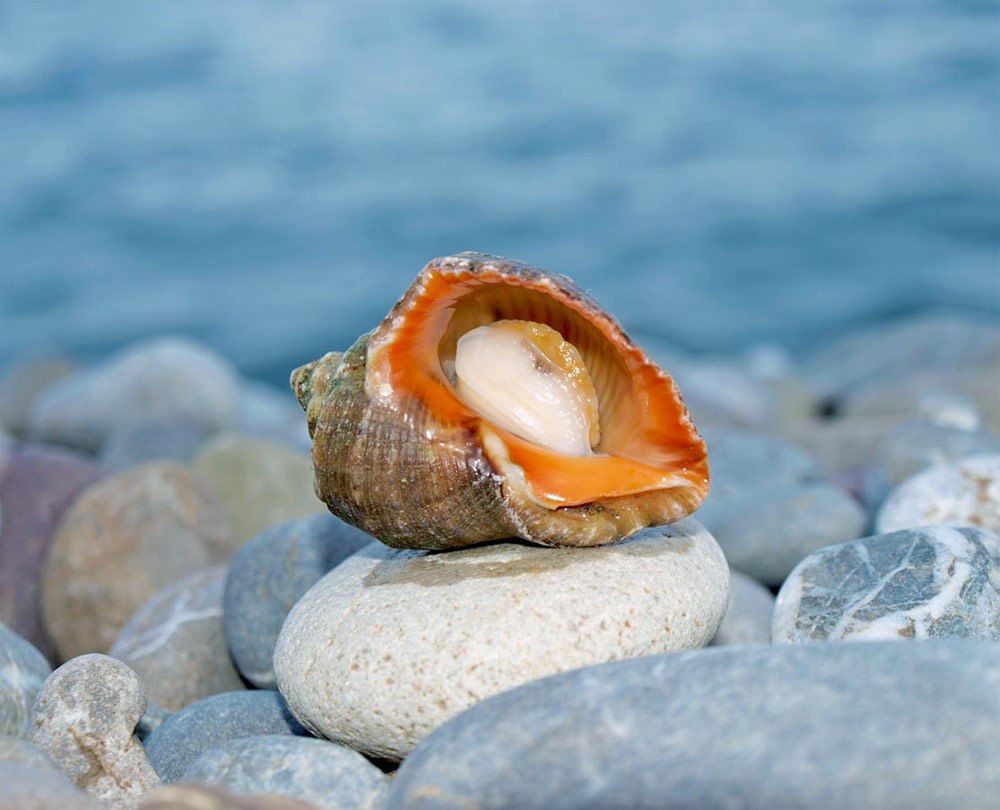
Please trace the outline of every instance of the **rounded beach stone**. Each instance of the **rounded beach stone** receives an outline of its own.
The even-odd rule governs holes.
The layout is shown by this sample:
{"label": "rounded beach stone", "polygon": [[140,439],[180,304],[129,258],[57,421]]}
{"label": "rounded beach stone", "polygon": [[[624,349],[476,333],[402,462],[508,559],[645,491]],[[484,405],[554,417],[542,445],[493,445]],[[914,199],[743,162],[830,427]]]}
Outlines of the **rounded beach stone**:
{"label": "rounded beach stone", "polygon": [[948,463],[934,466],[905,481],[892,491],[879,510],[876,520],[876,533],[883,534],[906,528],[929,525],[977,526],[1000,534],[1000,454],[971,456]]}
{"label": "rounded beach stone", "polygon": [[72,375],[46,389],[37,400],[32,417],[32,434],[44,441],[76,447],[87,452],[97,452],[115,428],[125,424],[144,422],[183,422],[210,434],[235,424],[238,417],[238,376],[233,366],[219,355],[187,339],[171,337],[155,339],[132,347],[112,357],[99,367]]}
{"label": "rounded beach stone", "polygon": [[[809,455],[794,445],[768,434],[736,430],[716,430],[707,432],[706,437],[712,460],[712,486],[710,497],[727,498],[739,495],[749,489],[767,486],[779,486],[818,481],[821,477],[817,464]],[[698,514],[710,507],[707,500]]]}
{"label": "rounded beach stone", "polygon": [[376,757],[399,760],[438,725],[479,700],[527,681],[575,667],[615,659],[704,646],[712,639],[725,613],[728,597],[728,568],[719,546],[697,521],[687,520],[641,533],[622,543],[594,548],[542,548],[519,544],[497,544],[444,553],[390,549],[375,543],[353,555],[318,582],[291,611],[279,636],[274,660],[277,683],[296,716],[313,731]]}
{"label": "rounded beach stone", "polygon": [[329,514],[321,514],[293,521],[258,534],[234,558],[226,581],[224,603],[225,632],[232,655],[242,675],[259,688],[275,688],[273,665],[274,648],[283,622],[294,604],[323,576],[347,557],[374,540],[369,535]]}
{"label": "rounded beach stone", "polygon": [[308,453],[312,449],[306,420],[302,418],[302,410],[293,394],[287,386],[281,389],[255,381],[244,381],[241,386],[238,430],[242,433],[285,443]]}
{"label": "rounded beach stone", "polygon": [[206,750],[235,739],[264,735],[288,735],[309,736],[309,732],[292,716],[278,692],[266,690],[256,691],[245,690],[216,695],[194,703],[167,717],[145,740],[146,750],[156,770],[165,782],[180,781],[188,767]]}
{"label": "rounded beach stone", "polygon": [[270,794],[302,799],[326,810],[374,810],[381,807],[387,787],[384,774],[360,754],[336,743],[308,738],[269,735],[234,740],[204,752],[185,772],[184,781],[217,785],[239,794]]}
{"label": "rounded beach stone", "polygon": [[48,661],[32,644],[0,623],[0,734],[27,737],[31,730],[34,701],[43,684],[52,671]]}
{"label": "rounded beach stone", "polygon": [[51,769],[58,772],[58,768],[48,755],[24,737],[7,735],[0,735],[0,763],[13,763]]}
{"label": "rounded beach stone", "polygon": [[102,476],[101,469],[85,458],[69,452],[19,443],[12,447],[0,472],[0,506],[3,510],[3,519],[0,525],[0,621],[34,644],[49,658],[54,660],[55,647],[44,631],[41,610],[41,589],[43,562],[59,521],[81,490]]}
{"label": "rounded beach stone", "polygon": [[238,546],[226,513],[204,485],[191,472],[171,462],[155,462],[100,480],[82,493],[65,516],[51,545],[43,576],[43,614],[47,629],[63,658],[91,651],[106,651],[135,611],[155,593],[183,576],[229,558]]}
{"label": "rounded beach stone", "polygon": [[731,588],[729,603],[725,617],[712,642],[713,645],[755,644],[770,643],[772,616],[775,598],[770,591],[755,580],[735,570],[730,570]]}
{"label": "rounded beach stone", "polygon": [[886,436],[881,447],[882,464],[885,482],[890,488],[932,466],[958,460],[966,456],[982,454],[1000,454],[1000,439],[988,432],[981,430],[970,430],[928,422],[908,422],[899,426]]}
{"label": "rounded beach stone", "polygon": [[146,693],[138,676],[123,663],[103,655],[91,654],[73,659],[55,671],[45,683],[36,701],[32,742],[48,754],[64,773],[91,797],[114,807],[133,807],[145,793],[159,781],[134,730],[146,707]]}
{"label": "rounded beach stone", "polygon": [[806,367],[806,374],[816,391],[823,396],[857,390],[873,384],[883,385],[917,374],[953,372],[959,368],[996,367],[1000,360],[1000,329],[988,320],[974,320],[946,315],[921,315],[853,333],[832,343],[815,354]]}
{"label": "rounded beach stone", "polygon": [[0,810],[103,810],[105,806],[93,800],[73,784],[52,764],[45,765],[0,761]]}
{"label": "rounded beach stone", "polygon": [[5,377],[0,385],[0,426],[13,436],[26,437],[30,428],[30,419],[36,400],[48,387],[70,375],[74,370],[74,366],[68,359],[60,357],[46,357],[27,362],[16,367]]}
{"label": "rounded beach stone", "polygon": [[125,470],[149,461],[164,460],[187,462],[193,459],[205,441],[204,433],[193,425],[177,422],[142,422],[133,424],[127,423],[114,429],[103,446],[100,455],[101,464],[107,469],[113,471]]}
{"label": "rounded beach stone", "polygon": [[165,710],[173,712],[204,697],[245,688],[230,656],[223,627],[222,595],[227,571],[226,566],[216,566],[188,576],[161,591],[139,609],[123,630],[108,654],[127,664],[139,674],[147,688],[150,699]]}
{"label": "rounded beach stone", "polygon": [[139,806],[139,810],[317,810],[315,805],[298,800],[276,796],[245,796],[234,794],[219,788],[202,785],[186,784],[163,786],[150,792]]}
{"label": "rounded beach stone", "polygon": [[817,641],[952,637],[1000,640],[1000,537],[978,529],[929,526],[870,537],[823,549],[800,562],[781,588],[774,613],[772,637],[775,643],[799,643]]}
{"label": "rounded beach stone", "polygon": [[709,437],[709,450],[712,461],[712,490],[697,516],[715,537],[733,567],[767,585],[778,585],[802,558],[817,548],[855,538],[864,530],[868,517],[860,505],[844,492],[820,480],[817,467],[809,456],[785,442],[766,435],[727,431]]}
{"label": "rounded beach stone", "polygon": [[778,586],[802,558],[818,548],[856,538],[863,532],[867,523],[867,514],[855,500],[835,487],[820,482],[768,490],[763,489],[732,501],[710,517],[711,529],[731,564],[764,584]]}
{"label": "rounded beach stone", "polygon": [[326,512],[326,506],[314,495],[312,461],[307,453],[293,449],[282,443],[236,434],[227,434],[216,437],[203,448],[194,461],[194,469],[218,494],[227,508],[239,537],[244,541],[264,530],[308,515]]}
{"label": "rounded beach stone", "polygon": [[405,760],[392,784],[388,806],[394,810],[463,810],[467,808],[569,808],[599,810],[610,807],[737,808],[759,810],[781,807],[981,810],[995,803],[1000,787],[1000,644],[944,640],[925,644],[874,643],[720,647],[681,654],[655,656],[585,668],[526,685],[475,706],[436,731]]}

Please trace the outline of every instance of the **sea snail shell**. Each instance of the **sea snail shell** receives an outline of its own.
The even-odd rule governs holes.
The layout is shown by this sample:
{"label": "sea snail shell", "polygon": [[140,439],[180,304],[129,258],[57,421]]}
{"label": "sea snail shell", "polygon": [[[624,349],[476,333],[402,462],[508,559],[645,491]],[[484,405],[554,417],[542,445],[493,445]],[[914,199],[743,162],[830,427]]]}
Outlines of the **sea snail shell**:
{"label": "sea snail shell", "polygon": [[[308,418],[317,493],[335,514],[394,547],[444,549],[515,537],[545,545],[590,546],[615,542],[647,526],[676,521],[696,511],[708,493],[709,477],[705,444],[689,419],[682,397],[671,378],[626,336],[618,322],[568,279],[509,260],[472,252],[431,260],[377,329],[360,337],[345,353],[331,353],[292,372],[291,384]],[[523,421],[504,416],[531,398]],[[541,393],[515,389],[537,384]],[[536,377],[522,359],[533,358]],[[549,440],[547,431],[566,432]],[[490,387],[500,378],[495,397]]]}

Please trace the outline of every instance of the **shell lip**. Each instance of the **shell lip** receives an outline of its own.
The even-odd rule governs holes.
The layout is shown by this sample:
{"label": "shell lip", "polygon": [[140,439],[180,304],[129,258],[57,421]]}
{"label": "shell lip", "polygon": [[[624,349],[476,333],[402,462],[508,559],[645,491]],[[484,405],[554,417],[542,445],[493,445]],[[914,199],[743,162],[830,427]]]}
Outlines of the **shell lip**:
{"label": "shell lip", "polygon": [[[479,435],[489,461],[508,476],[518,467],[536,501],[550,509],[626,497],[642,492],[683,487],[693,489],[699,503],[707,495],[709,478],[706,446],[690,419],[674,380],[628,337],[617,320],[566,277],[549,274],[519,262],[470,252],[432,260],[370,337],[365,385],[368,396],[397,404],[402,411],[410,398],[417,400],[439,425],[463,428]],[[600,462],[575,460],[576,470],[569,469],[553,451],[539,452],[540,448],[497,428],[460,401],[444,369],[441,357],[442,346],[466,325],[495,321],[505,316],[551,323],[572,342],[574,335],[591,344],[601,341],[615,357],[605,388],[614,388],[641,419],[639,430],[619,430],[619,444],[610,443],[610,459],[590,487],[585,486],[585,466],[600,467]],[[632,479],[632,485],[615,486],[614,475]],[[550,473],[553,467],[563,470],[562,480]],[[498,441],[483,440],[491,432]]]}

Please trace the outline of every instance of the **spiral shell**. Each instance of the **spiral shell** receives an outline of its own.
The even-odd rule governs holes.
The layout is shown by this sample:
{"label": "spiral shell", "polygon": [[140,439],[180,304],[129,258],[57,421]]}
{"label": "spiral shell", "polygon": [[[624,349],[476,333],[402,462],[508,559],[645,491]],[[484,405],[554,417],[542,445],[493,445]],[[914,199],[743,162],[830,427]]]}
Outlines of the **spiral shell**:
{"label": "spiral shell", "polygon": [[[615,319],[568,279],[514,261],[472,252],[431,260],[376,330],[361,336],[344,354],[333,352],[292,372],[292,387],[307,416],[313,447],[316,492],[335,514],[394,547],[443,550],[514,537],[544,545],[591,546],[615,542],[647,526],[673,522],[696,511],[708,493],[709,477],[705,444],[691,422],[675,382],[629,339]],[[548,325],[579,351],[598,398],[600,440],[592,454],[583,457],[556,452],[498,426],[461,401],[451,376],[459,338],[477,327],[508,319]]]}

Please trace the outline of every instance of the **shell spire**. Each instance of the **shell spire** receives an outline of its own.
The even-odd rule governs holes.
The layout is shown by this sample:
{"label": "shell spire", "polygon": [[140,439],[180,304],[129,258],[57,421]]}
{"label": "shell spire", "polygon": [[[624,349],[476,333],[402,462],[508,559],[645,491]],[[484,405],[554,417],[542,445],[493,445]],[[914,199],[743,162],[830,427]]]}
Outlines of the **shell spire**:
{"label": "shell spire", "polygon": [[335,514],[396,548],[447,549],[514,537],[545,545],[590,546],[615,542],[645,527],[679,520],[699,508],[710,486],[706,450],[673,380],[630,340],[617,321],[569,279],[510,260],[471,252],[431,260],[378,327],[360,338],[343,354],[332,352],[292,373],[292,386],[307,415],[313,447],[316,492]]}

